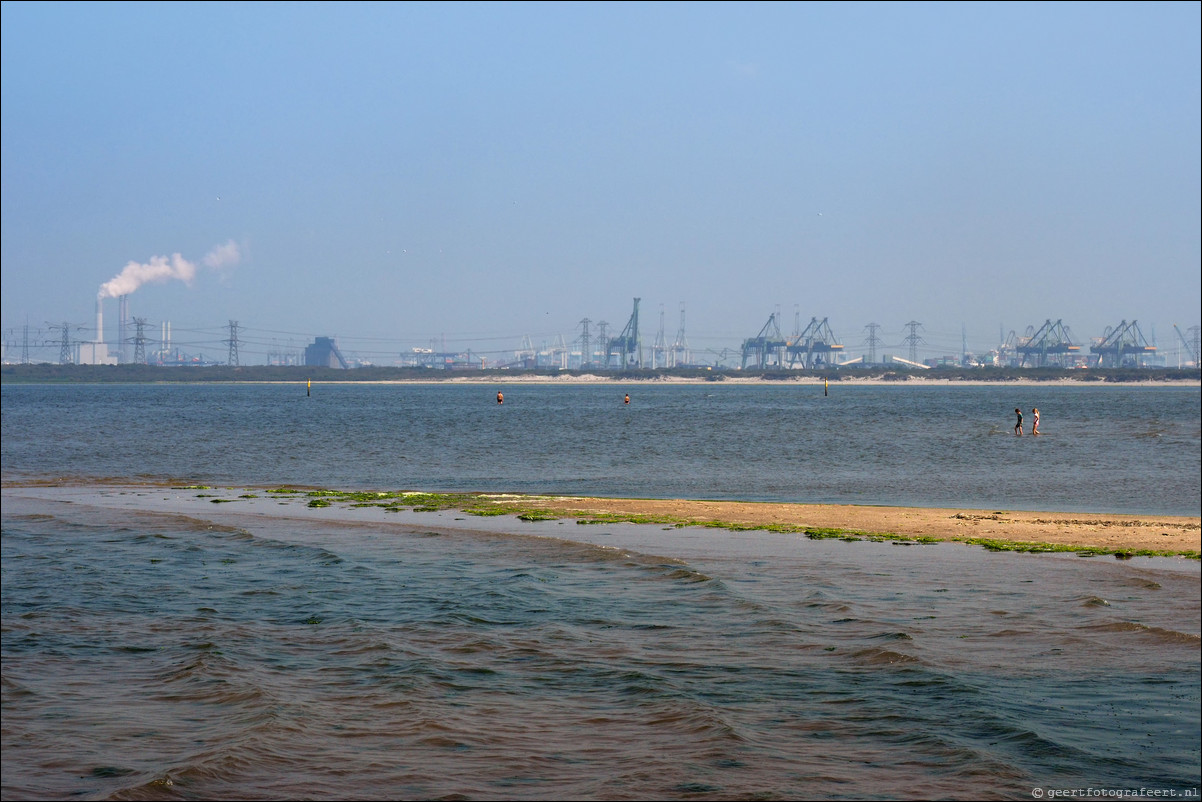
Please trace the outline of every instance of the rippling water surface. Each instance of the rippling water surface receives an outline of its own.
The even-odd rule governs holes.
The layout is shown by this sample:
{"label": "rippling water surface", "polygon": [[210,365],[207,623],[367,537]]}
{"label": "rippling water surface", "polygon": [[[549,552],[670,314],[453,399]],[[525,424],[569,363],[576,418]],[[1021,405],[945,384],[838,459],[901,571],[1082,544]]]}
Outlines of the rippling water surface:
{"label": "rippling water surface", "polygon": [[[469,518],[449,512],[371,520],[316,520],[299,501],[259,499],[270,516],[222,506],[192,517],[154,513],[120,500],[173,492],[146,485],[68,502],[8,487],[3,508],[2,785],[5,799],[565,799],[1031,798],[1033,788],[1159,789],[1197,797],[1200,771],[1199,564],[1182,559],[999,554],[954,543],[920,546],[809,540],[793,535]],[[4,387],[3,445],[5,479],[53,475],[363,486],[607,492],[612,494],[733,496],[906,502],[997,498],[1056,510],[1098,506],[1078,489],[1105,486],[1114,506],[1197,515],[1198,393],[1167,391],[1167,398],[1036,388],[1048,438],[1013,438],[995,387],[917,398],[902,390],[838,400],[877,434],[854,433],[849,410],[779,388],[705,388],[634,392],[635,410],[612,404],[610,388],[507,388],[504,410],[480,402],[481,388],[324,388],[311,406],[274,388],[45,388],[22,395]],[[1114,451],[1094,443],[1089,469],[1056,475],[1083,453],[1069,432],[1085,432],[1084,410],[1105,422]],[[934,475],[909,491],[908,471]],[[1187,499],[1166,501],[1165,485]],[[1034,478],[1041,464],[1051,491]]]}

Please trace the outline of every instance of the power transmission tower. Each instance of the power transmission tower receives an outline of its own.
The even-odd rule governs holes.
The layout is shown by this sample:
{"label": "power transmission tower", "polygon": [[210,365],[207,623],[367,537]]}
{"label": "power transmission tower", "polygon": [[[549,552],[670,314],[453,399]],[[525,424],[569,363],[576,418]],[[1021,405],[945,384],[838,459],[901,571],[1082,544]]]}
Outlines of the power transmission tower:
{"label": "power transmission tower", "polygon": [[239,367],[239,353],[238,348],[239,344],[238,335],[238,330],[239,322],[230,319],[229,324],[230,335],[227,341],[229,347],[227,364],[235,367]]}
{"label": "power transmission tower", "polygon": [[144,333],[144,328],[146,324],[145,318],[133,317],[132,319],[136,328],[136,333],[133,339],[135,345],[134,364],[146,364],[146,356],[145,345],[146,339]]}
{"label": "power transmission tower", "polygon": [[23,329],[23,336],[22,347],[21,364],[30,364],[29,353],[29,328],[27,322]]}
{"label": "power transmission tower", "polygon": [[910,332],[902,341],[909,346],[909,361],[917,363],[917,345],[926,343],[917,333],[917,330],[921,328],[923,324],[913,321],[909,321],[906,325]]}
{"label": "power transmission tower", "polygon": [[[47,324],[51,330],[61,330],[62,335],[60,343],[60,364],[68,365],[73,364],[72,345],[70,333],[72,328],[70,323],[64,321],[60,326],[52,324]],[[76,329],[80,331],[83,327],[77,326]]]}
{"label": "power transmission tower", "polygon": [[868,349],[868,364],[877,364],[876,353],[877,346],[881,344],[881,341],[877,334],[880,329],[880,325],[874,322],[869,324],[865,327],[869,333],[866,342]]}
{"label": "power transmission tower", "polygon": [[1185,348],[1187,355],[1189,361],[1193,363],[1196,368],[1199,364],[1199,354],[1200,326],[1191,326],[1188,330],[1191,336],[1187,339],[1178,326],[1174,324],[1174,328],[1182,344]]}

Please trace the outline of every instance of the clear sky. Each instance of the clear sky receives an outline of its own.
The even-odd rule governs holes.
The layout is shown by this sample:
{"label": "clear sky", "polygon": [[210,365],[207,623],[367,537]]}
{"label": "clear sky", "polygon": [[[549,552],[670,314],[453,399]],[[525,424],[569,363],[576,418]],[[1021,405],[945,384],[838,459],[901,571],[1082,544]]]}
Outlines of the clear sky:
{"label": "clear sky", "polygon": [[[862,349],[870,322],[895,354],[911,320],[922,323],[920,355],[958,354],[963,331],[972,350],[997,346],[1001,333],[1060,319],[1083,344],[1126,319],[1167,349],[1182,330],[1201,322],[1200,3],[936,3],[2,3],[2,313],[5,340],[67,321],[94,338],[96,295],[124,274],[132,314],[220,355],[228,321],[239,321],[242,363],[263,362],[268,348],[335,335],[345,352],[388,365],[389,355],[417,346],[489,352],[576,338],[583,318],[619,333],[639,296],[644,345],[653,342],[662,307],[669,344],[686,309],[686,334],[695,351],[736,348],[778,311],[783,332],[824,317],[852,355]],[[106,339],[116,338],[117,302],[105,305]]]}

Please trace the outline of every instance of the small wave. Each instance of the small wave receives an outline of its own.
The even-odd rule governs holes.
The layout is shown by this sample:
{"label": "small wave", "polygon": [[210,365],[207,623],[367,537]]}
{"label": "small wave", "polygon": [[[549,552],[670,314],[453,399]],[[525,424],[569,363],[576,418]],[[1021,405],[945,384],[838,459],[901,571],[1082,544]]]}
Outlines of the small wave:
{"label": "small wave", "polygon": [[1102,624],[1089,625],[1083,628],[1090,631],[1106,633],[1134,633],[1151,636],[1165,643],[1191,645],[1197,648],[1202,642],[1200,635],[1169,629],[1141,624],[1137,622],[1122,621]]}
{"label": "small wave", "polygon": [[681,734],[711,738],[717,738],[724,741],[739,741],[743,740],[735,728],[711,707],[682,700],[676,700],[657,705],[654,709],[646,711],[648,715],[646,723],[657,731],[663,728]]}
{"label": "small wave", "polygon": [[692,583],[695,582],[708,582],[713,580],[713,577],[689,568],[676,568],[666,571],[666,575],[669,579],[680,580]]}
{"label": "small wave", "polygon": [[224,749],[216,754],[193,756],[191,762],[183,766],[157,773],[150,778],[111,793],[105,798],[116,800],[133,800],[187,798],[186,789],[221,787],[236,778],[254,777],[261,769],[265,756],[251,738],[249,743],[239,743],[236,753]]}
{"label": "small wave", "polygon": [[1032,634],[1032,630],[1014,629],[1005,629],[986,634],[986,637],[997,638],[1014,638],[1027,637]]}
{"label": "small wave", "polygon": [[1150,590],[1159,590],[1163,586],[1158,582],[1140,577],[1133,577],[1122,581],[1121,580],[1120,584],[1133,587]]}
{"label": "small wave", "polygon": [[105,765],[107,766],[99,766],[95,767],[89,772],[90,776],[98,778],[110,778],[126,776],[137,772],[135,769],[124,767]]}
{"label": "small wave", "polygon": [[418,740],[422,745],[439,748],[464,749],[470,748],[469,745],[457,739],[443,735],[430,735]]}
{"label": "small wave", "polygon": [[852,652],[850,656],[857,665],[873,667],[894,665],[905,666],[919,665],[923,662],[919,658],[899,652],[874,647],[862,649]]}
{"label": "small wave", "polygon": [[909,641],[914,640],[910,635],[904,632],[885,632],[869,637],[873,640],[888,640]]}
{"label": "small wave", "polygon": [[0,678],[0,686],[4,691],[4,696],[5,700],[14,700],[19,697],[34,696],[38,695],[33,690],[7,676],[4,676]]}
{"label": "small wave", "polygon": [[850,606],[843,602],[824,602],[814,601],[805,603],[805,607],[812,609],[818,609],[827,610],[834,613],[846,612],[852,609]]}
{"label": "small wave", "polygon": [[333,650],[331,654],[340,656],[349,655],[357,655],[382,651],[387,652],[392,650],[392,646],[388,643],[384,641],[374,641],[365,643],[359,643],[353,646]]}
{"label": "small wave", "polygon": [[175,781],[168,775],[163,775],[140,783],[136,785],[118,790],[109,794],[105,799],[118,800],[152,800],[178,798],[184,798],[175,786]]}

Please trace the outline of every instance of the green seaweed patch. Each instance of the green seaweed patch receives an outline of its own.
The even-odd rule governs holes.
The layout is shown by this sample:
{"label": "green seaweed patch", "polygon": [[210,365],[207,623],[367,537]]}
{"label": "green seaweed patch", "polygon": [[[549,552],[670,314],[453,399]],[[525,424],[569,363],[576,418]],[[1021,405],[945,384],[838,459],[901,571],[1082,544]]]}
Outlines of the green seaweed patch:
{"label": "green seaweed patch", "polygon": [[477,497],[466,494],[407,493],[401,495],[397,502],[410,506],[415,511],[437,511],[451,509],[458,509],[467,505],[480,503]]}
{"label": "green seaweed patch", "polygon": [[334,491],[320,491],[321,495],[336,496],[339,501],[360,504],[382,504],[389,503],[389,500],[400,498],[402,494],[394,492],[372,492],[350,491],[346,492]]}
{"label": "green seaweed patch", "polygon": [[257,494],[249,493],[239,495],[239,498],[246,499],[255,499],[259,497]]}
{"label": "green seaweed patch", "polygon": [[880,537],[879,535],[862,531],[820,527],[808,527],[803,530],[807,538],[815,540],[834,539],[849,541],[860,541]]}
{"label": "green seaweed patch", "polygon": [[473,507],[460,510],[466,514],[482,517],[491,517],[509,515],[511,511],[502,507]]}
{"label": "green seaweed patch", "polygon": [[517,517],[521,520],[530,522],[556,520],[559,516],[549,512],[540,510],[535,510],[520,513]]}
{"label": "green seaweed patch", "polygon": [[1113,548],[1090,546],[1045,543],[1025,541],[1011,541],[987,538],[955,538],[954,540],[970,545],[978,545],[991,551],[1000,552],[1008,551],[1022,553],[1074,553],[1082,557],[1107,556],[1111,555],[1118,559],[1129,559],[1136,556],[1149,557],[1182,557],[1198,560],[1202,555],[1196,550],[1174,551],[1168,550]]}
{"label": "green seaweed patch", "polygon": [[235,501],[238,499],[224,498],[211,498],[210,503],[218,504],[221,503],[230,503]]}
{"label": "green seaweed patch", "polygon": [[928,536],[911,536],[856,530],[849,530],[836,528],[808,527],[803,531],[807,537],[814,540],[831,539],[836,539],[848,542],[859,542],[866,541],[876,543],[887,543],[904,546],[913,545],[930,545],[944,542],[939,538]]}
{"label": "green seaweed patch", "polygon": [[186,486],[175,486],[170,489],[177,490],[208,490],[213,489],[212,487],[203,485],[190,485]]}
{"label": "green seaweed patch", "polygon": [[670,516],[652,515],[645,515],[630,513],[588,513],[586,514],[573,514],[572,517],[576,517],[576,523],[581,525],[624,523],[641,524],[673,524],[679,522],[683,525],[687,525],[679,519]]}
{"label": "green seaweed patch", "polygon": [[333,503],[327,499],[319,498],[314,498],[308,502],[307,506],[311,508],[317,508],[330,507]]}
{"label": "green seaweed patch", "polygon": [[401,509],[410,508],[416,511],[435,511],[459,508],[467,505],[480,503],[476,497],[463,494],[441,494],[401,492],[311,490],[304,493],[311,498],[324,498],[335,502],[348,504],[354,506],[377,506],[389,509]]}

